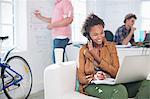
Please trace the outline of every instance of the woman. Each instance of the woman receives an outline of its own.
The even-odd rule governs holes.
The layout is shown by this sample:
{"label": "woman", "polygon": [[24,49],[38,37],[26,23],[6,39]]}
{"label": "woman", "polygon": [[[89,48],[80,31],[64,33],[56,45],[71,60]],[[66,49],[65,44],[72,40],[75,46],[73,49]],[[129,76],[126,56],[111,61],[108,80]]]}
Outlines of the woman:
{"label": "woman", "polygon": [[[103,30],[104,28],[104,23],[102,19],[93,14],[90,14],[85,21],[85,22],[83,25],[82,31],[84,36],[88,38],[89,42],[80,49],[79,57],[79,61],[78,76],[80,84],[80,92],[85,94],[103,99],[128,99],[128,95],[132,97],[134,97],[137,92],[138,89],[141,84],[141,82],[134,83],[122,85],[122,84],[113,85],[95,84],[94,84],[90,82],[96,79],[102,80],[108,77],[113,78],[115,78],[119,68],[119,63],[116,48],[114,43],[110,42],[109,42],[105,39],[105,35]],[[134,89],[135,91],[131,90]],[[136,84],[135,85],[135,86],[132,85]],[[137,88],[132,88],[135,87]],[[148,99],[150,98],[145,98]]]}

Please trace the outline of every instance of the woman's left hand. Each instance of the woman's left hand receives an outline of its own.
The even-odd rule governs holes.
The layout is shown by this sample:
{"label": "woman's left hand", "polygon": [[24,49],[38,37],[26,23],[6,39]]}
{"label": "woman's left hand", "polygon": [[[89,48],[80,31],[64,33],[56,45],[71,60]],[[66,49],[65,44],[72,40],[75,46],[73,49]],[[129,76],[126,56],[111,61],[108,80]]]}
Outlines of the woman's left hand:
{"label": "woman's left hand", "polygon": [[93,79],[93,75],[87,75],[86,78],[88,81],[89,84]]}

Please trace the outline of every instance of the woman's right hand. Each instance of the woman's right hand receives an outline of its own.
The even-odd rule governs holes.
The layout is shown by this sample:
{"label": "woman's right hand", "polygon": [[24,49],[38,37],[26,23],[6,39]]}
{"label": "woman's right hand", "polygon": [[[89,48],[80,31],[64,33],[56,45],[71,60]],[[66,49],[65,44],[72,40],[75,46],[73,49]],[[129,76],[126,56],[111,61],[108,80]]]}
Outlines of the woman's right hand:
{"label": "woman's right hand", "polygon": [[88,45],[89,51],[93,50],[93,46],[92,41],[91,39],[89,42],[88,40]]}

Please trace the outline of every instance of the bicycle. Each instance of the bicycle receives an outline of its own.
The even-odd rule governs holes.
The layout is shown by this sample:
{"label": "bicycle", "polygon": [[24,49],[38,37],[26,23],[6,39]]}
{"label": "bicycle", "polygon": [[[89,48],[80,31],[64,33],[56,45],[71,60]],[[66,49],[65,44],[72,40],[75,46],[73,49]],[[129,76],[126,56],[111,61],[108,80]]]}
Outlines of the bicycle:
{"label": "bicycle", "polygon": [[[1,72],[0,77],[0,95],[6,94],[4,95],[9,99],[27,99],[29,97],[32,87],[33,80],[32,75],[31,69],[29,65],[25,59],[23,57],[14,55],[14,56],[9,57],[10,53],[14,50],[14,48],[10,50],[3,56],[5,57],[1,58],[0,59],[0,74]],[[6,37],[0,37],[0,40],[2,41],[9,38],[7,37],[9,36],[4,36]]]}

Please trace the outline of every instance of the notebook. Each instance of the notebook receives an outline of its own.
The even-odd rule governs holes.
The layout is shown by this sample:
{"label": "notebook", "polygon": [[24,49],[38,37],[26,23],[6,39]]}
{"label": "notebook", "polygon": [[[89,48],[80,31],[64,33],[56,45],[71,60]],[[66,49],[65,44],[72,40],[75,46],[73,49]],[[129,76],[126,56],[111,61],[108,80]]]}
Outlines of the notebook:
{"label": "notebook", "polygon": [[136,55],[134,56],[125,56],[124,60],[123,60],[122,64],[119,69],[115,79],[111,78],[107,78],[104,80],[93,80],[92,83],[99,84],[109,84],[113,85],[114,84],[125,83],[137,81],[146,79],[148,75],[150,72],[150,63],[149,65],[150,61],[149,63],[150,56],[146,55]]}

